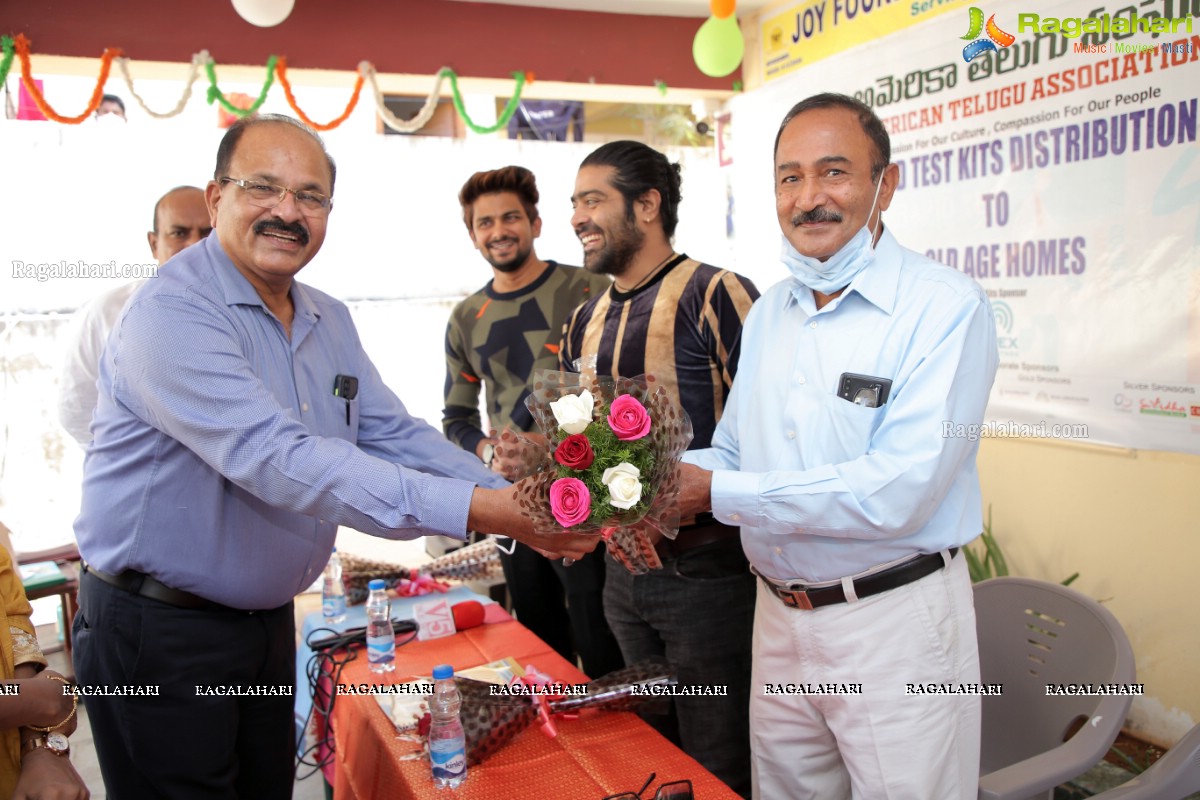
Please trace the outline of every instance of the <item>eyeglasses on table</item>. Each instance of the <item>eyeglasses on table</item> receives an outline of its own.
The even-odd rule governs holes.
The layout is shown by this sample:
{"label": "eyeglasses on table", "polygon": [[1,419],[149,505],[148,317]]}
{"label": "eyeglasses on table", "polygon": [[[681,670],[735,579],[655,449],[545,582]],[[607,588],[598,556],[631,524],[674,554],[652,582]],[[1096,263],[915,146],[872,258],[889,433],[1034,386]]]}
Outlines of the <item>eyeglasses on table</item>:
{"label": "eyeglasses on table", "polygon": [[691,780],[684,780],[661,783],[652,798],[643,798],[643,794],[649,789],[656,779],[656,773],[651,773],[642,788],[636,792],[625,792],[607,796],[602,800],[694,800],[693,789]]}

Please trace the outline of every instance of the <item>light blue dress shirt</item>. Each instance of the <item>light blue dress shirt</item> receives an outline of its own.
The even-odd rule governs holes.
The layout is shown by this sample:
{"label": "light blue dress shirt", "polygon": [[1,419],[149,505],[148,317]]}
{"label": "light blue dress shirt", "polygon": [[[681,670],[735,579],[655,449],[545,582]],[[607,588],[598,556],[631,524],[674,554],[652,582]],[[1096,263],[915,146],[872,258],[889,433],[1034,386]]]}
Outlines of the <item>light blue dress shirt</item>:
{"label": "light blue dress shirt", "polygon": [[[976,462],[978,441],[947,436],[946,422],[980,425],[999,362],[993,317],[983,289],[969,277],[904,248],[885,230],[876,247],[874,262],[856,276],[845,292],[818,311],[811,291],[791,278],[772,287],[752,308],[743,332],[739,372],[710,449],[688,452],[684,460],[713,471],[711,495],[714,515],[727,524],[740,526],[747,556],[760,573],[779,580],[831,581],[919,553],[930,553],[969,542],[982,530],[981,499]],[[892,380],[890,397],[880,409],[858,406],[836,395],[841,374],[853,373]]]}
{"label": "light blue dress shirt", "polygon": [[[110,574],[134,568],[169,585],[239,609],[277,608],[311,585],[326,564],[339,524],[387,538],[406,539],[433,533],[463,538],[473,486],[500,487],[507,483],[423,421],[410,416],[364,352],[347,307],[325,294],[296,282],[290,291],[295,310],[291,338],[225,254],[215,233],[176,256],[131,299],[109,340],[101,365],[93,444],[85,460],[81,512],[74,526],[83,558]],[[357,396],[350,402],[333,394],[336,375],[355,376],[359,382]]]}

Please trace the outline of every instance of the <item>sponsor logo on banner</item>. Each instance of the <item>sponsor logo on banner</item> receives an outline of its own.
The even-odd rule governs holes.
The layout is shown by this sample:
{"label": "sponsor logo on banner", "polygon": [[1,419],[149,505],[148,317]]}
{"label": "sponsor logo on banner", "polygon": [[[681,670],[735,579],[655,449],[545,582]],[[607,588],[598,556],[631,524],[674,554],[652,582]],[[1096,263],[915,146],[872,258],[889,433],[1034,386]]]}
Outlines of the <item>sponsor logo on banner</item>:
{"label": "sponsor logo on banner", "polygon": [[1003,351],[1015,351],[1018,346],[1018,338],[1007,334],[1012,334],[1014,323],[1014,312],[1008,303],[998,300],[991,300],[990,302],[998,334],[997,338],[998,350]]}
{"label": "sponsor logo on banner", "polygon": [[1161,397],[1157,396],[1151,399],[1145,398],[1139,398],[1139,412],[1146,415],[1161,416],[1179,418],[1186,418],[1188,414],[1186,409],[1176,401],[1163,401]]}
{"label": "sponsor logo on banner", "polygon": [[[969,42],[963,49],[963,60],[969,63],[975,58],[987,52],[997,52],[1001,49],[1011,46],[1015,42],[1016,37],[1000,28],[996,23],[995,14],[989,16],[985,25],[984,20],[984,13],[979,7],[968,8],[969,26],[967,33],[960,38]],[[986,35],[981,38],[981,33]]]}
{"label": "sponsor logo on banner", "polygon": [[1119,393],[1114,396],[1113,401],[1114,409],[1120,413],[1132,413],[1133,399],[1123,394]]}
{"label": "sponsor logo on banner", "polygon": [[1200,417],[1200,405],[1192,405],[1190,408],[1190,415],[1196,417]]}

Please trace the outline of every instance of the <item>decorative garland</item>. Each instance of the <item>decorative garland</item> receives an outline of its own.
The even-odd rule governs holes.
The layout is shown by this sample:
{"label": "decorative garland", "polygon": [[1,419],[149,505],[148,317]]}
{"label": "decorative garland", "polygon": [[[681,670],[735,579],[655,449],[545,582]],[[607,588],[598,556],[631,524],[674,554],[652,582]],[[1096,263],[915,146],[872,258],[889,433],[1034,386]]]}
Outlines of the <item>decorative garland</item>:
{"label": "decorative garland", "polygon": [[129,59],[124,57],[117,59],[117,65],[121,71],[129,92],[143,110],[152,117],[158,119],[165,119],[174,117],[182,113],[191,96],[195,82],[198,78],[201,65],[212,61],[207,50],[203,50],[193,55],[190,70],[184,91],[179,101],[171,111],[163,113],[155,112],[148,107],[141,96],[135,90],[128,66]]}
{"label": "decorative garland", "polygon": [[[152,118],[165,119],[180,115],[189,101],[201,67],[205,70],[208,80],[207,103],[218,102],[225,110],[239,117],[245,117],[256,112],[263,104],[277,75],[289,105],[301,120],[316,130],[327,131],[340,126],[356,109],[364,83],[370,84],[377,112],[386,126],[401,133],[414,133],[427,125],[437,108],[443,80],[450,79],[452,100],[456,111],[468,128],[477,134],[490,134],[505,128],[518,108],[523,88],[534,80],[533,73],[513,72],[516,87],[494,125],[485,127],[475,123],[467,113],[457,83],[458,76],[451,68],[444,67],[438,71],[433,89],[423,106],[411,120],[401,120],[387,108],[382,91],[378,85],[376,68],[369,62],[361,61],[351,97],[343,113],[328,123],[316,123],[297,104],[287,73],[286,57],[273,55],[268,58],[264,82],[258,97],[249,108],[243,109],[231,104],[219,87],[215,70],[216,64],[206,49],[194,54],[184,90],[176,106],[168,112],[154,112],[136,91],[129,67],[129,61],[118,48],[107,48],[102,57],[100,74],[91,99],[85,111],[77,117],[63,117],[54,111],[33,82],[30,60],[30,41],[21,33],[15,38],[0,36],[3,55],[0,59],[0,85],[6,80],[15,56],[20,58],[23,82],[36,105],[45,117],[64,124],[80,124],[99,107],[113,61],[117,63],[129,92],[141,108]],[[666,88],[660,85],[660,93]]]}
{"label": "decorative garland", "polygon": [[387,107],[376,79],[376,71],[373,65],[368,62],[361,62],[359,69],[371,86],[375,100],[377,112],[386,126],[400,133],[411,134],[421,129],[429,122],[436,110],[440,96],[442,83],[446,75],[453,71],[444,67],[438,72],[433,90],[420,110],[408,121],[399,119]]}
{"label": "decorative garland", "polygon": [[100,74],[88,105],[83,113],[74,117],[65,117],[57,113],[46,101],[33,79],[30,61],[30,42],[24,34],[18,34],[14,41],[15,51],[21,62],[22,79],[27,91],[42,114],[47,118],[63,124],[79,124],[96,111],[102,100],[104,86],[107,81],[113,59],[121,55],[121,50],[114,48],[106,48],[102,56]]}
{"label": "decorative garland", "polygon": [[320,131],[327,131],[337,127],[348,118],[357,105],[364,81],[360,65],[360,70],[350,99],[343,113],[329,123],[324,124],[318,123],[309,118],[297,105],[292,89],[286,75],[286,57],[280,56],[275,66],[279,81],[284,90],[285,96],[290,106],[302,121],[314,129]]}
{"label": "decorative garland", "polygon": [[14,56],[13,39],[6,34],[0,37],[0,48],[3,52],[3,56],[0,60],[0,85],[3,85],[7,78]]}
{"label": "decorative garland", "polygon": [[216,100],[227,112],[239,117],[245,117],[256,112],[265,101],[270,88],[274,80],[275,68],[278,58],[272,54],[268,59],[266,68],[267,74],[260,95],[248,109],[241,109],[229,102],[218,86],[215,71],[215,62],[210,58],[205,66],[210,85],[207,96],[207,101],[210,105]]}
{"label": "decorative garland", "polygon": [[451,70],[443,68],[443,72],[447,74],[451,83],[452,97],[455,109],[465,124],[474,132],[480,134],[487,134],[495,132],[507,126],[508,122],[516,111],[520,101],[520,95],[527,78],[526,73],[516,72],[512,73],[516,83],[514,91],[494,126],[480,127],[472,121],[464,108],[462,98],[457,85],[457,75]]}

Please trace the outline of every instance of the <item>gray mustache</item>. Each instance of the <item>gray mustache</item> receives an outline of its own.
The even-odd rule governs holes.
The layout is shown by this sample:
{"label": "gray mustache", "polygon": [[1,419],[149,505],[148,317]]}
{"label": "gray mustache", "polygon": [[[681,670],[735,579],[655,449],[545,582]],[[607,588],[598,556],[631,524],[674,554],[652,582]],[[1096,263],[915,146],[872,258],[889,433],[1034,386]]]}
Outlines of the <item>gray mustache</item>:
{"label": "gray mustache", "polygon": [[821,207],[817,207],[809,211],[798,214],[792,217],[791,223],[795,226],[808,223],[827,222],[841,222],[843,218],[836,212]]}

